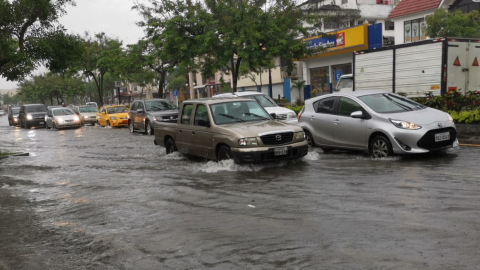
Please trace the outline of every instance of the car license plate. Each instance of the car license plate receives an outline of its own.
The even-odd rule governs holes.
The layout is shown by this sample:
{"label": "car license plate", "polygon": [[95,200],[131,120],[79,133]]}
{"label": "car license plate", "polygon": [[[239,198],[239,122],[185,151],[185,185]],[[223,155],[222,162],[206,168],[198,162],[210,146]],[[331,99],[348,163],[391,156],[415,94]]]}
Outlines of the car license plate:
{"label": "car license plate", "polygon": [[39,122],[40,126],[42,124],[46,124],[43,122]]}
{"label": "car license plate", "polygon": [[438,142],[448,140],[450,139],[450,133],[448,132],[444,132],[446,133],[441,133],[435,134],[435,142]]}
{"label": "car license plate", "polygon": [[122,123],[128,123],[128,120],[122,120]]}
{"label": "car license plate", "polygon": [[288,155],[287,154],[288,152],[288,148],[286,147],[283,147],[279,148],[274,148],[274,156]]}

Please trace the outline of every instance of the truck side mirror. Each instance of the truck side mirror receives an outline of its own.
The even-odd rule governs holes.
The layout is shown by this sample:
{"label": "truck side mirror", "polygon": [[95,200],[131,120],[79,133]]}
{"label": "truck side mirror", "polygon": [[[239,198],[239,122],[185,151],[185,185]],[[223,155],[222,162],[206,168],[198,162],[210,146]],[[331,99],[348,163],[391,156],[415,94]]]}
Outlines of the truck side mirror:
{"label": "truck side mirror", "polygon": [[270,113],[270,116],[274,119],[276,119],[276,113]]}

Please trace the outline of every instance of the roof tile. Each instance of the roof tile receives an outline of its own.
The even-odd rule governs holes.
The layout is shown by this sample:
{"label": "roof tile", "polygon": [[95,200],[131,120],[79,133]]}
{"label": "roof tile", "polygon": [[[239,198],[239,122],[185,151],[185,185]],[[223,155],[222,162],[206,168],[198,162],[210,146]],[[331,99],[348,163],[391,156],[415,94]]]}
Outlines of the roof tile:
{"label": "roof tile", "polygon": [[393,10],[388,17],[389,18],[399,17],[402,16],[416,13],[432,9],[434,9],[438,8],[441,2],[441,0],[401,0]]}

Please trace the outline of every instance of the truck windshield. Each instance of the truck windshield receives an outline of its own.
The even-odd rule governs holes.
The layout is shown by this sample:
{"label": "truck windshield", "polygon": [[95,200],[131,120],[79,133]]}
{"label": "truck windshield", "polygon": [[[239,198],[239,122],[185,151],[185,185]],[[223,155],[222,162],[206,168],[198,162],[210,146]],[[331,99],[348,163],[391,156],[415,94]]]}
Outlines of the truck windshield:
{"label": "truck windshield", "polygon": [[338,83],[335,90],[338,91],[339,91],[346,88],[351,90],[353,87],[353,79],[351,78],[341,78],[341,79]]}
{"label": "truck windshield", "polygon": [[43,105],[38,105],[34,106],[26,106],[25,108],[25,112],[47,112],[47,110],[45,106]]}
{"label": "truck windshield", "polygon": [[265,108],[268,107],[277,107],[278,105],[271,99],[268,96],[264,95],[252,95],[250,96],[246,96],[244,97],[249,98],[257,100],[260,105]]}
{"label": "truck windshield", "polygon": [[401,112],[418,110],[426,108],[426,107],[411,100],[394,94],[389,94],[384,93],[380,94],[376,94],[357,97],[373,110],[378,113],[397,113]]}
{"label": "truck windshield", "polygon": [[219,125],[240,122],[258,121],[269,120],[271,119],[270,115],[255,101],[238,101],[234,102],[228,102],[210,105],[211,110],[213,113],[213,117],[215,124]]}
{"label": "truck windshield", "polygon": [[145,101],[146,111],[158,111],[171,110],[175,109],[175,106],[169,102],[168,101],[160,100],[153,100],[149,101]]}

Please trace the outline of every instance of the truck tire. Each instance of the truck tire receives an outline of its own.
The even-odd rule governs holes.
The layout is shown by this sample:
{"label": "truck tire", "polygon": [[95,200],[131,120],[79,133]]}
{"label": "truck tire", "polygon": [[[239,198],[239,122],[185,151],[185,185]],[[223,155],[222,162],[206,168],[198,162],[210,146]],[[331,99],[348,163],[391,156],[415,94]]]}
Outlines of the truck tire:
{"label": "truck tire", "polygon": [[171,138],[169,138],[165,144],[166,152],[167,155],[172,153],[178,151],[175,144],[174,140]]}
{"label": "truck tire", "polygon": [[154,130],[150,122],[151,121],[146,121],[145,128],[145,134],[150,135],[154,135]]}
{"label": "truck tire", "polygon": [[231,151],[229,147],[225,145],[222,145],[219,150],[217,154],[217,161],[219,161],[233,159],[233,156]]}

